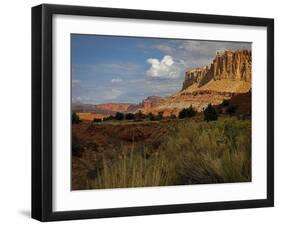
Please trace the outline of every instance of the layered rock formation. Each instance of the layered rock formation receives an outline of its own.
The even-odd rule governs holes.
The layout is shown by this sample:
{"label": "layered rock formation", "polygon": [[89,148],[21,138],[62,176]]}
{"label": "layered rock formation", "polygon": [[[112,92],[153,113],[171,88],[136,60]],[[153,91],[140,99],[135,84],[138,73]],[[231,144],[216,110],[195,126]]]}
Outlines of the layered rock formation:
{"label": "layered rock formation", "polygon": [[152,109],[160,105],[164,102],[164,98],[157,96],[149,96],[141,102],[137,104],[129,103],[113,103],[95,104],[97,105],[92,104],[74,103],[72,105],[72,111],[79,113],[81,118],[85,120],[91,120],[95,118],[102,118],[107,117],[110,115],[115,115],[117,111],[118,112],[129,113],[134,113],[138,111],[143,111],[141,112],[147,113],[151,111],[151,109]]}
{"label": "layered rock formation", "polygon": [[216,105],[220,104],[225,99],[229,99],[238,94],[243,93],[247,93],[251,88],[251,83],[252,71],[251,67],[252,63],[251,51],[245,50],[238,50],[234,52],[230,51],[226,51],[222,53],[218,52],[217,53],[213,61],[207,66],[190,70],[186,72],[182,90],[174,95],[166,99],[164,103],[153,110],[156,111],[164,111],[176,113],[181,109],[192,105],[199,111],[203,110],[209,103]]}
{"label": "layered rock formation", "polygon": [[141,102],[137,104],[123,103],[111,103],[101,104],[95,105],[95,110],[101,110],[108,111],[114,114],[117,112],[122,112],[127,113],[131,112],[132,113],[136,112],[140,110],[144,112],[149,112],[151,108],[155,107],[161,104],[165,100],[161,97],[157,96],[149,96]]}
{"label": "layered rock formation", "polygon": [[238,50],[234,52],[230,51],[226,51],[222,53],[218,52],[217,53],[213,61],[210,65],[200,68],[196,68],[186,72],[185,78],[182,89],[183,90],[189,87],[194,84],[197,84],[198,88],[206,84],[213,79],[214,80],[220,80],[225,79],[235,81],[240,81],[251,82],[251,66],[252,62],[251,51],[245,50]]}
{"label": "layered rock formation", "polygon": [[138,110],[140,110],[144,112],[145,113],[152,111],[150,110],[164,103],[164,98],[157,96],[150,96],[148,97],[142,101],[141,106]]}

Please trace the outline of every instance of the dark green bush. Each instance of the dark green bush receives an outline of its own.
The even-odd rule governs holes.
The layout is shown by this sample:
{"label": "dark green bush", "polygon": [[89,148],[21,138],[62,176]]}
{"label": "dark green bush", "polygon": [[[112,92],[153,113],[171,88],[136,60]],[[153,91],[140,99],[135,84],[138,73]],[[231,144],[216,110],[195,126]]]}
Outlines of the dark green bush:
{"label": "dark green bush", "polygon": [[109,116],[105,118],[103,118],[103,121],[110,121],[114,119],[114,117],[110,115],[111,116]]}
{"label": "dark green bush", "polygon": [[229,106],[229,102],[230,104],[229,100],[224,99],[222,103],[223,106]]}
{"label": "dark green bush", "polygon": [[82,149],[79,139],[74,135],[72,135],[72,156],[79,157],[83,156],[82,155]]}
{"label": "dark green bush", "polygon": [[78,115],[79,114],[77,114],[74,112],[72,112],[72,124],[79,124],[81,121]]}
{"label": "dark green bush", "polygon": [[234,114],[237,112],[237,106],[233,105],[229,105],[226,110],[226,113],[232,116]]}
{"label": "dark green bush", "polygon": [[124,114],[120,112],[116,112],[115,117],[116,120],[123,120],[124,118]]}
{"label": "dark green bush", "polygon": [[147,116],[147,118],[151,121],[155,121],[156,120],[156,116],[152,113],[150,112]]}
{"label": "dark green bush", "polygon": [[128,120],[134,120],[135,119],[135,115],[132,113],[128,113],[125,115],[125,119]]}
{"label": "dark green bush", "polygon": [[214,121],[218,119],[218,115],[216,110],[210,103],[204,111],[204,120],[207,121]]}
{"label": "dark green bush", "polygon": [[102,122],[102,119],[95,118],[96,119],[93,119],[94,124],[95,123],[98,122]]}
{"label": "dark green bush", "polygon": [[179,113],[179,117],[180,119],[185,118],[187,118],[195,116],[197,112],[196,111],[192,106],[191,104],[188,108],[186,108],[182,109]]}
{"label": "dark green bush", "polygon": [[158,120],[162,120],[163,118],[163,112],[158,112],[157,119]]}

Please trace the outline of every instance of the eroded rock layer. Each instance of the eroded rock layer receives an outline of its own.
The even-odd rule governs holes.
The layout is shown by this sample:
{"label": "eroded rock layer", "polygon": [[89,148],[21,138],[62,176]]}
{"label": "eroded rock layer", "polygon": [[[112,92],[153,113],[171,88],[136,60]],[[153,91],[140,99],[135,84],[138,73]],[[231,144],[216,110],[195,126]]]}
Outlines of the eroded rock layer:
{"label": "eroded rock layer", "polygon": [[208,83],[209,81],[214,80],[214,81],[219,80],[225,79],[235,81],[240,81],[251,82],[251,70],[252,60],[251,51],[247,50],[238,50],[234,52],[228,50],[222,53],[218,52],[210,65],[199,68],[197,68],[187,71],[185,75],[185,81],[184,79],[182,90],[183,90],[195,84],[200,87]]}

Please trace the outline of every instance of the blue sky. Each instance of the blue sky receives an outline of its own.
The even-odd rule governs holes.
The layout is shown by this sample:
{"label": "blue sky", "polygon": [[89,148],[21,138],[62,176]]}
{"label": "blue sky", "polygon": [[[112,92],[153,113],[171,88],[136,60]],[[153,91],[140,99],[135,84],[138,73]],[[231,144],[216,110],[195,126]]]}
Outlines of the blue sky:
{"label": "blue sky", "polygon": [[109,36],[97,35],[84,35],[72,34],[71,39],[72,63],[72,102],[78,102],[94,104],[105,103],[136,103],[140,102],[147,97],[152,95],[161,96],[167,96],[177,92],[181,89],[185,71],[192,68],[203,66],[211,62],[217,51],[221,51],[227,49],[233,50],[240,49],[251,49],[251,44],[247,43],[220,42],[206,41],[182,40],[152,38]]}

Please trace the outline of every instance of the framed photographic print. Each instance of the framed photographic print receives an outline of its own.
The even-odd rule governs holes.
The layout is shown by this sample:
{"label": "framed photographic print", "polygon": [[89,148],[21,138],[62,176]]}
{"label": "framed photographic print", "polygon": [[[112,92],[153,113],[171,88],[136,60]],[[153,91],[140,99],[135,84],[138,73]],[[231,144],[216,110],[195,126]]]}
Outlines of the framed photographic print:
{"label": "framed photographic print", "polygon": [[183,13],[43,4],[32,8],[32,217],[41,221],[47,221],[126,216],[263,207],[274,205],[274,41],[274,19],[194,14]]}

